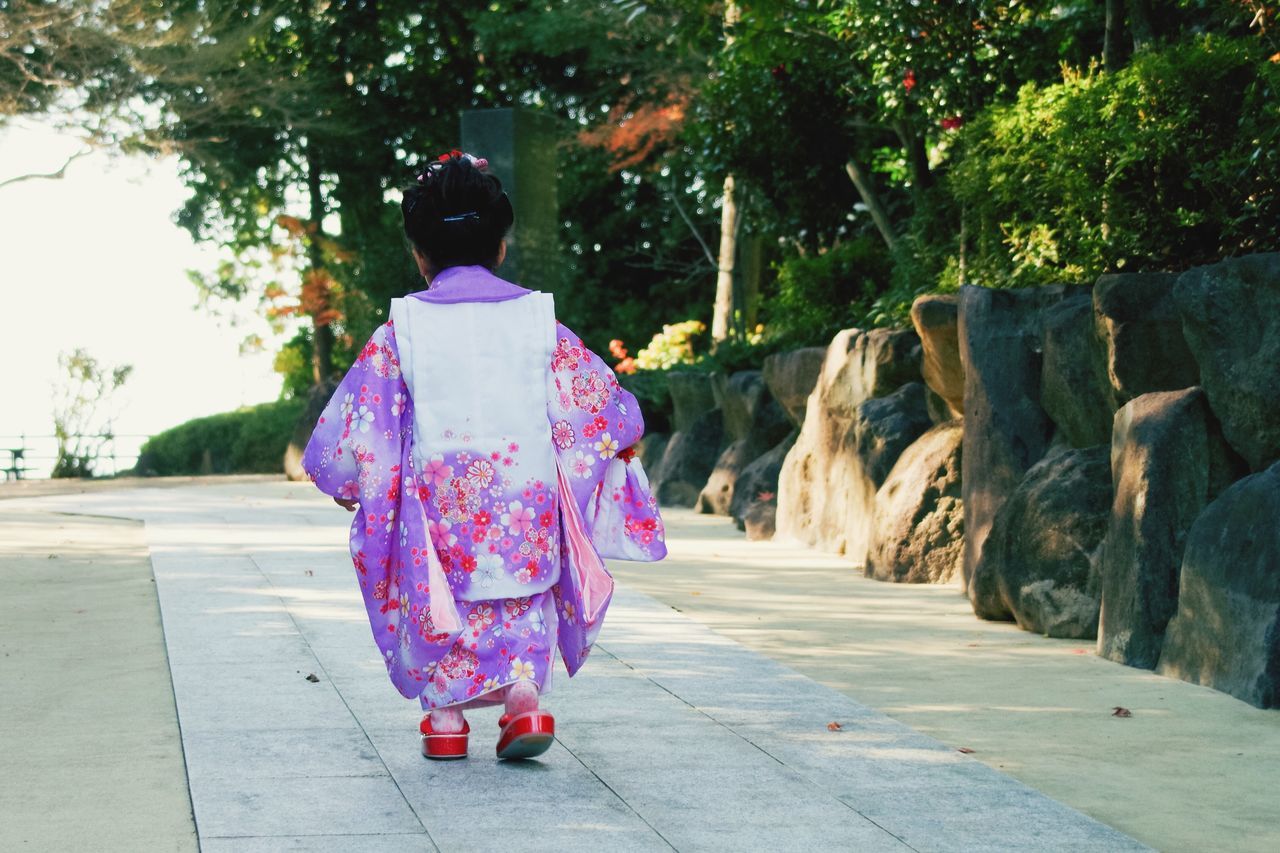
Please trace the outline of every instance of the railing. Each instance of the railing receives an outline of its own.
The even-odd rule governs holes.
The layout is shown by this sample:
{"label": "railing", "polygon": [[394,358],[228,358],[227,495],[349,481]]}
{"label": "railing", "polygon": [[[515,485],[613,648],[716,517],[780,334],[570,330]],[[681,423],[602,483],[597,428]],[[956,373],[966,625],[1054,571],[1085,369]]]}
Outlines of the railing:
{"label": "railing", "polygon": [[[4,480],[49,478],[58,457],[56,435],[17,434],[13,435],[0,435],[0,469]],[[139,449],[150,436],[134,434],[108,434],[110,435],[72,436],[72,446],[79,439],[85,438],[103,442],[94,463],[93,476],[114,476],[133,467],[137,462]]]}

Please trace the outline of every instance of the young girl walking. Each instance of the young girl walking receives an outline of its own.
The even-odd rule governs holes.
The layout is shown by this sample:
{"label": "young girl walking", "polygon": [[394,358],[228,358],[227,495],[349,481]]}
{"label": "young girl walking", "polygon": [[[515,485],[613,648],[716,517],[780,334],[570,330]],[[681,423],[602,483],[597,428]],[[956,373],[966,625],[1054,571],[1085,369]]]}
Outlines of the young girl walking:
{"label": "young girl walking", "polygon": [[514,214],[508,198],[484,160],[454,151],[434,161],[402,195],[404,229],[428,288],[391,301],[390,321],[376,330],[320,416],[302,464],[318,488],[355,514],[349,545],[375,639],[394,685],[428,712],[421,724],[423,755],[436,760],[466,757],[470,727],[462,713],[469,708],[504,703],[497,746],[498,758],[527,758],[546,752],[554,736],[554,718],[538,705],[549,687],[557,648],[570,677],[582,666],[601,627],[614,585],[600,557],[653,561],[665,556],[664,532],[655,500],[633,448],[644,430],[639,406],[604,362],[555,319],[553,298],[497,278]]}

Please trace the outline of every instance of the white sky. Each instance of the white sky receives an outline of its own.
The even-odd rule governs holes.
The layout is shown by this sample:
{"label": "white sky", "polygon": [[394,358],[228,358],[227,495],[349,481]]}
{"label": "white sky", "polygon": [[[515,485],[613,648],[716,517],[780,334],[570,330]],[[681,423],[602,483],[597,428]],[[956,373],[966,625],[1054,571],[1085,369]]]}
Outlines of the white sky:
{"label": "white sky", "polygon": [[[0,188],[0,447],[8,446],[3,435],[52,433],[52,388],[59,380],[58,353],[84,347],[102,363],[135,365],[133,374],[120,393],[121,413],[115,424],[117,434],[151,434],[189,419],[277,398],[282,380],[271,369],[271,352],[240,356],[239,344],[251,330],[271,340],[264,324],[244,309],[250,324],[234,326],[194,309],[198,293],[185,274],[188,269],[211,270],[218,260],[212,248],[195,246],[185,231],[173,224],[172,215],[187,195],[177,176],[177,161],[119,157],[97,152],[72,163],[64,180],[31,180]],[[0,129],[0,180],[31,172],[52,172],[80,147],[75,137],[29,123]]]}

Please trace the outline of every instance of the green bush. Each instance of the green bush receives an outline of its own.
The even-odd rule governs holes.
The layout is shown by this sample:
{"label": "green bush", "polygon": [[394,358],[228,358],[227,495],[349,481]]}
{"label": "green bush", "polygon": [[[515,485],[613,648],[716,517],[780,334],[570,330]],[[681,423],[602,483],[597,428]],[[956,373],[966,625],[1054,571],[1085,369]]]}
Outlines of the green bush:
{"label": "green bush", "polygon": [[145,475],[179,475],[245,473],[280,473],[283,469],[283,457],[294,428],[304,409],[305,399],[290,399],[242,408],[234,411],[196,419],[179,425],[150,438],[141,449],[136,471]]}
{"label": "green bush", "polygon": [[966,280],[994,286],[1020,286],[1060,281],[1087,283],[1105,271],[1184,268],[1232,254],[1275,248],[1280,231],[1280,65],[1268,61],[1257,41],[1205,36],[1169,49],[1138,54],[1129,66],[1110,75],[1097,70],[1066,73],[1060,85],[1023,87],[1015,104],[989,109],[961,132],[960,151],[951,174],[951,188],[965,212],[970,238]]}
{"label": "green bush", "polygon": [[617,376],[620,384],[637,398],[644,420],[646,433],[669,432],[673,410],[666,370],[645,370],[641,369],[629,374],[621,374]]}
{"label": "green bush", "polygon": [[891,269],[890,258],[885,248],[873,236],[864,236],[841,244],[819,255],[791,258],[781,265],[773,292],[762,301],[761,314],[770,340],[778,343],[774,348],[826,345],[837,331],[851,326],[868,325],[868,318],[873,315],[875,303],[888,289]]}

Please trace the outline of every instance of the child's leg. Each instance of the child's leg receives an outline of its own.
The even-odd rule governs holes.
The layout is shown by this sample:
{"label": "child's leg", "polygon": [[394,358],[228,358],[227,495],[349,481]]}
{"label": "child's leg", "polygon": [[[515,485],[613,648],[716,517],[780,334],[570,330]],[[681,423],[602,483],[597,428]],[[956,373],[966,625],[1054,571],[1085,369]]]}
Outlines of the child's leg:
{"label": "child's leg", "polygon": [[512,716],[533,711],[538,708],[538,687],[533,681],[519,681],[508,687],[505,699],[505,710],[507,714]]}
{"label": "child's leg", "polygon": [[453,707],[448,708],[438,709],[430,711],[430,722],[432,730],[437,733],[444,734],[459,733],[463,731],[464,719],[462,711]]}

